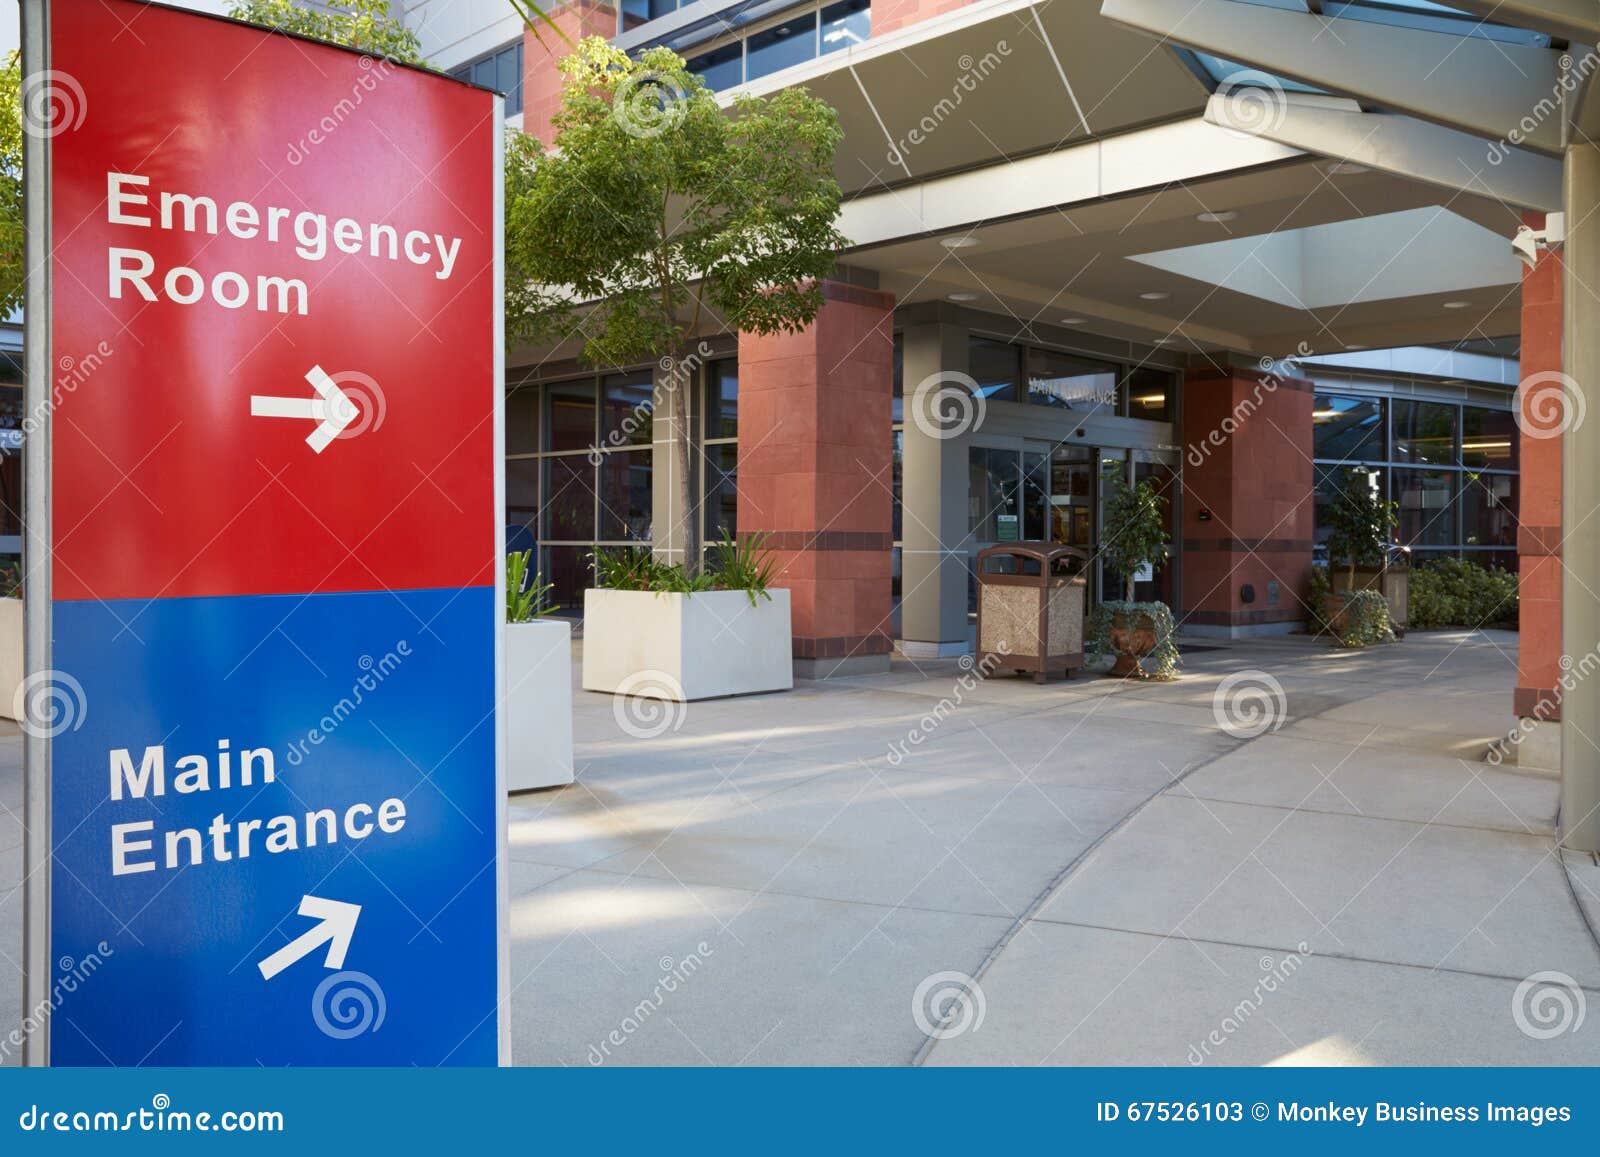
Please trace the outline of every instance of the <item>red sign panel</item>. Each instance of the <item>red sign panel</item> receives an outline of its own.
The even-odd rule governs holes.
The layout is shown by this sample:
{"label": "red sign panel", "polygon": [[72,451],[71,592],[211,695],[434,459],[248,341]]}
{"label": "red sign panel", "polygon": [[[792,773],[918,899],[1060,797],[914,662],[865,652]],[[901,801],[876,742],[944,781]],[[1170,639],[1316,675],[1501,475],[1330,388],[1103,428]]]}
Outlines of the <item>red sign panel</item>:
{"label": "red sign panel", "polygon": [[59,412],[54,425],[54,478],[54,596],[64,600],[479,586],[494,579],[494,518],[462,519],[462,510],[492,510],[492,414],[480,392],[492,372],[492,343],[461,339],[484,329],[493,313],[493,103],[484,93],[376,59],[333,69],[318,46],[182,12],[110,0],[57,5],[56,58],[69,59],[90,115],[73,129],[73,148],[57,150],[54,175],[54,344]]}

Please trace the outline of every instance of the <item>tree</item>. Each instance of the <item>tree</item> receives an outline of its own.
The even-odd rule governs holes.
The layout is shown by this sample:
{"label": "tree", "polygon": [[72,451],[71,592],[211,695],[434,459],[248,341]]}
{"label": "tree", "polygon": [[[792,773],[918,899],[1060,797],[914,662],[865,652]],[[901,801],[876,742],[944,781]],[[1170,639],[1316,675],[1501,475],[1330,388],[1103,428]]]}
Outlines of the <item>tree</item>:
{"label": "tree", "polygon": [[1154,480],[1148,479],[1130,486],[1120,470],[1112,469],[1102,475],[1105,489],[1104,520],[1100,554],[1107,568],[1124,582],[1127,602],[1134,601],[1135,576],[1144,566],[1164,563],[1169,555],[1166,501],[1159,493]]}
{"label": "tree", "polygon": [[1398,503],[1379,498],[1375,476],[1360,468],[1349,468],[1345,473],[1345,484],[1328,511],[1331,532],[1327,541],[1330,565],[1343,561],[1348,565],[1349,589],[1355,590],[1355,570],[1359,567],[1381,568],[1386,564],[1385,545],[1398,524]]}
{"label": "tree", "polygon": [[25,265],[23,187],[23,140],[21,100],[21,55],[13,50],[0,74],[0,98],[4,111],[0,118],[0,318],[6,317],[22,303]]}
{"label": "tree", "polygon": [[[508,144],[506,199],[507,339],[582,337],[584,359],[601,366],[673,359],[668,383],[685,424],[691,413],[689,382],[700,362],[688,349],[704,322],[757,335],[799,331],[814,320],[823,305],[822,282],[833,270],[836,251],[848,242],[834,227],[842,196],[832,168],[842,132],[834,109],[800,89],[788,89],[763,99],[741,94],[727,111],[677,54],[657,46],[634,59],[599,38],[587,38],[560,65],[566,77],[553,152],[531,137],[515,133]],[[699,547],[690,486],[688,437],[678,443],[679,500],[686,565],[694,565]]]}
{"label": "tree", "polygon": [[228,13],[231,17],[339,44],[371,54],[414,64],[424,64],[417,35],[399,19],[391,14],[388,0],[330,0],[318,7],[304,7],[296,0],[242,0],[229,8]]}

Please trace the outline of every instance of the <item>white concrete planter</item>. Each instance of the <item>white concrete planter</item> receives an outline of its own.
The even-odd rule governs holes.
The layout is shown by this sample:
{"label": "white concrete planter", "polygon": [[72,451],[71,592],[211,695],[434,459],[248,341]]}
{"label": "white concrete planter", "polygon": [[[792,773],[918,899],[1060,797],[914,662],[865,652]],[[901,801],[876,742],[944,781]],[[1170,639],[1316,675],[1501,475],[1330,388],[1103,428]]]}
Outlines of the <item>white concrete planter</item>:
{"label": "white concrete planter", "polygon": [[17,720],[17,693],[24,679],[24,604],[21,598],[0,598],[0,717]]}
{"label": "white concrete planter", "polygon": [[507,624],[504,632],[508,745],[506,765],[507,790],[513,792],[573,783],[573,734],[571,624],[559,619],[543,619],[525,623]]}
{"label": "white concrete planter", "polygon": [[746,591],[713,591],[685,594],[590,589],[585,592],[583,687],[587,690],[681,701],[790,689],[794,686],[789,590],[771,589],[770,600],[759,597],[753,607]]}

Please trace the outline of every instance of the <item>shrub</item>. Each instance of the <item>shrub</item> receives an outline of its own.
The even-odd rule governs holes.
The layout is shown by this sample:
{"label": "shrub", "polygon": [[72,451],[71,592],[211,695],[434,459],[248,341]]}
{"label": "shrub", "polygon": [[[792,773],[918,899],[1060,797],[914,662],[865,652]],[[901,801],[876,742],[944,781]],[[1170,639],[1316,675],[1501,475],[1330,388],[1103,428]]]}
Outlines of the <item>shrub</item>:
{"label": "shrub", "polygon": [[1390,621],[1387,601],[1380,592],[1373,590],[1359,590],[1344,594],[1344,630],[1336,634],[1336,645],[1345,648],[1359,649],[1378,643],[1394,643],[1396,639]]}
{"label": "shrub", "polygon": [[1518,616],[1517,576],[1498,567],[1486,568],[1472,562],[1456,559],[1442,559],[1413,569],[1409,581],[1408,618],[1411,629],[1423,630],[1450,627],[1478,628],[1494,624],[1514,624]]}
{"label": "shrub", "polygon": [[1331,626],[1326,615],[1327,600],[1331,593],[1331,579],[1327,566],[1313,565],[1310,576],[1307,600],[1307,629],[1310,634],[1319,635],[1331,632]]}

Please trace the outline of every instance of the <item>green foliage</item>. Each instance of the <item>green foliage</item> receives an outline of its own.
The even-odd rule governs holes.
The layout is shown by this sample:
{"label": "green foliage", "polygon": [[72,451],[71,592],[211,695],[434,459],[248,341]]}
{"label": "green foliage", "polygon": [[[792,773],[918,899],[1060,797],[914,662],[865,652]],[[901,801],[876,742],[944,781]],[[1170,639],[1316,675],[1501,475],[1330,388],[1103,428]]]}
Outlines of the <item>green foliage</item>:
{"label": "green foliage", "polygon": [[1307,625],[1309,634],[1318,635],[1329,633],[1333,628],[1327,617],[1328,600],[1332,593],[1330,573],[1326,567],[1314,564],[1310,573],[1307,601]]}
{"label": "green foliage", "polygon": [[550,614],[559,609],[548,600],[554,584],[543,582],[541,573],[529,571],[532,550],[508,553],[506,560],[506,622],[511,623],[524,623]]}
{"label": "green foliage", "polygon": [[7,315],[22,303],[25,270],[23,186],[23,134],[21,118],[21,71],[20,54],[13,50],[0,73],[0,105],[4,106],[0,120],[0,316]]}
{"label": "green foliage", "polygon": [[389,0],[329,0],[315,7],[302,5],[298,0],[241,0],[228,9],[228,16],[350,47],[369,54],[415,64],[425,63],[421,56],[419,39],[400,19],[391,14]]}
{"label": "green foliage", "polygon": [[1146,564],[1160,565],[1166,562],[1170,555],[1166,499],[1161,496],[1153,479],[1148,479],[1131,486],[1120,470],[1110,469],[1102,476],[1105,495],[1102,537],[1099,553],[1107,568],[1124,582],[1127,601],[1132,602],[1134,590],[1134,576]]}
{"label": "green foliage", "polygon": [[723,537],[709,547],[706,565],[692,571],[677,563],[667,563],[656,558],[649,549],[637,547],[595,551],[590,557],[597,585],[609,589],[691,594],[712,589],[746,591],[753,607],[761,599],[771,600],[769,589],[774,577],[775,562],[764,544],[766,536],[755,534],[738,543],[724,532]]}
{"label": "green foliage", "polygon": [[1369,589],[1344,593],[1339,597],[1343,599],[1343,630],[1336,633],[1336,643],[1339,647],[1358,649],[1378,643],[1394,643],[1396,639],[1390,621],[1387,601],[1381,592]]}
{"label": "green foliage", "polygon": [[1361,468],[1348,468],[1344,485],[1327,513],[1332,530],[1328,542],[1330,565],[1344,564],[1349,568],[1352,584],[1356,567],[1380,568],[1386,564],[1384,548],[1398,525],[1398,503],[1381,499],[1371,482],[1369,473]]}
{"label": "green foliage", "polygon": [[1135,623],[1142,617],[1149,618],[1156,634],[1156,646],[1143,658],[1151,664],[1146,670],[1150,678],[1164,681],[1176,678],[1179,667],[1179,653],[1175,642],[1176,626],[1171,610],[1163,601],[1137,602],[1129,600],[1109,600],[1100,603],[1091,611],[1086,633],[1086,643],[1089,655],[1097,659],[1115,652],[1110,636],[1113,618],[1118,612],[1127,615],[1130,622]]}
{"label": "green foliage", "polygon": [[1488,568],[1460,559],[1442,559],[1413,569],[1409,577],[1408,600],[1408,621],[1411,629],[1424,630],[1448,627],[1478,628],[1493,624],[1514,624],[1518,616],[1518,577],[1498,567]]}
{"label": "green foliage", "polygon": [[756,606],[759,598],[771,600],[768,589],[773,581],[776,562],[770,550],[765,547],[766,535],[761,533],[751,534],[738,543],[724,529],[719,540],[709,545],[707,570],[714,575],[718,588],[747,591],[752,606]]}

